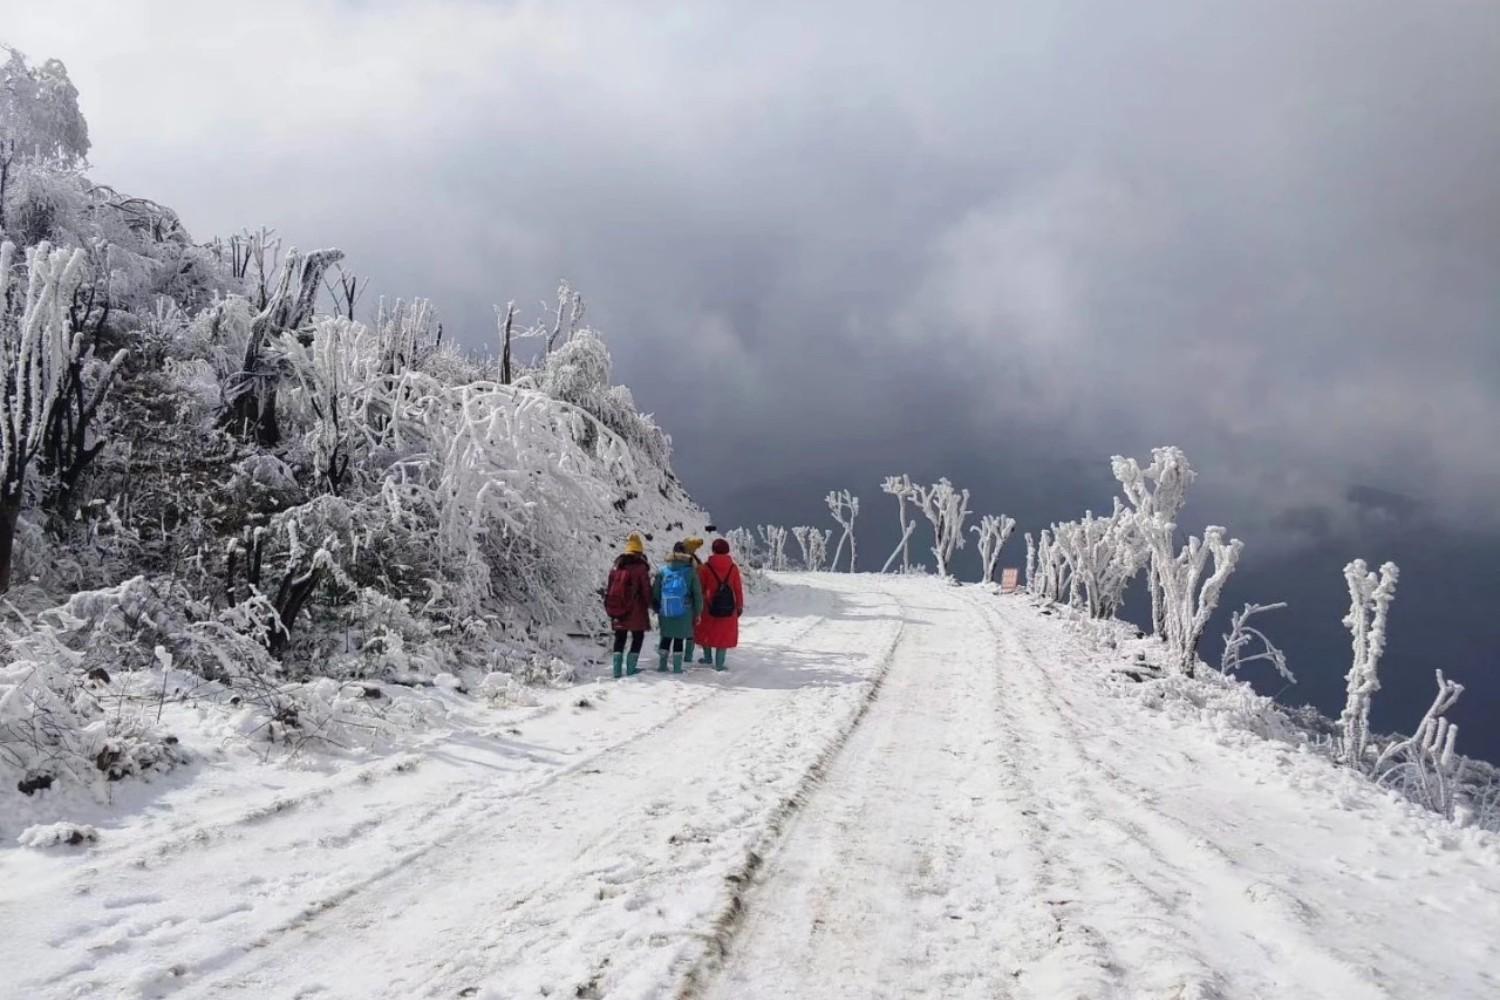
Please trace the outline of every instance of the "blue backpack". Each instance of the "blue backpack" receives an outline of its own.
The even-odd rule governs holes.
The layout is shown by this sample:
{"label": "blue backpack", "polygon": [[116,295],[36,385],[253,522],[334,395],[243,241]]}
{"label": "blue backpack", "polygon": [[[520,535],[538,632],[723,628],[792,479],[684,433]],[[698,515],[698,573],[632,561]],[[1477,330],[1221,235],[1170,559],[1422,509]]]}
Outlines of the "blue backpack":
{"label": "blue backpack", "polygon": [[692,568],[667,567],[663,570],[660,615],[669,618],[681,617],[687,613],[690,590],[689,574]]}

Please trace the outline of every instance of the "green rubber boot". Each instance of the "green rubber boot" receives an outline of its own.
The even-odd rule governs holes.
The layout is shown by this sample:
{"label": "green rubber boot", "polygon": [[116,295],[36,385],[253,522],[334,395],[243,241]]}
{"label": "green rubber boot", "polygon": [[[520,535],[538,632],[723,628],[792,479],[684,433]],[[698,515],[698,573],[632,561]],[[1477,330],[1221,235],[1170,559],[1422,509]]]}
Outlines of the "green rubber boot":
{"label": "green rubber boot", "polygon": [[727,670],[726,661],[727,650],[723,648],[716,648],[714,651],[714,669],[721,672]]}
{"label": "green rubber boot", "polygon": [[703,665],[709,665],[713,663],[716,651],[710,647],[706,646],[702,648],[702,656],[698,662]]}
{"label": "green rubber boot", "polygon": [[638,666],[639,653],[632,653],[627,654],[625,672],[627,676],[634,676],[640,673]]}
{"label": "green rubber boot", "polygon": [[659,672],[666,672],[668,669],[668,650],[661,650],[659,653],[659,660],[657,670]]}
{"label": "green rubber boot", "polygon": [[623,672],[624,653],[620,652],[614,652],[612,659],[613,678],[622,678]]}
{"label": "green rubber boot", "polygon": [[689,638],[685,643],[684,653],[685,661],[690,664],[692,663],[695,646],[695,641]]}
{"label": "green rubber boot", "polygon": [[674,652],[672,658],[672,672],[679,674],[683,672],[683,654],[680,652]]}

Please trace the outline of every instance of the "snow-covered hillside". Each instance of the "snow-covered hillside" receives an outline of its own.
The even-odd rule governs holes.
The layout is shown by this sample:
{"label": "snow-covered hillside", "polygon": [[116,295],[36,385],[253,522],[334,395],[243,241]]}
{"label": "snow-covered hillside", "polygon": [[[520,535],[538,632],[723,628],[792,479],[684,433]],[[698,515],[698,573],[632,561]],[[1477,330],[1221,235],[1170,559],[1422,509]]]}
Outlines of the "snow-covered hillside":
{"label": "snow-covered hillside", "polygon": [[0,848],[0,963],[13,996],[267,997],[863,997],[1486,998],[1500,995],[1500,838],[1450,823],[1303,749],[1274,706],[1221,679],[1138,680],[1138,642],[1013,596],[921,578],[792,574],[754,608],[731,672],[609,680],[535,693],[533,706],[493,707],[438,689],[430,701],[448,715],[380,753],[269,764],[210,729],[181,725],[200,767],[142,785],[122,810],[95,816],[98,841],[89,847]]}
{"label": "snow-covered hillside", "polygon": [[171,209],[94,182],[80,172],[91,145],[74,90],[60,62],[33,65],[7,48],[0,73],[0,539],[0,838],[144,794],[133,783],[193,763],[204,731],[269,757],[337,752],[420,731],[445,706],[405,691],[437,685],[514,701],[530,683],[564,681],[601,628],[597,591],[627,532],[644,532],[654,558],[706,520],[671,471],[669,438],[612,377],[609,351],[584,321],[584,300],[565,283],[539,313],[504,307],[496,331],[448,331],[429,302],[380,299],[338,249],[299,252],[265,229],[197,243]]}

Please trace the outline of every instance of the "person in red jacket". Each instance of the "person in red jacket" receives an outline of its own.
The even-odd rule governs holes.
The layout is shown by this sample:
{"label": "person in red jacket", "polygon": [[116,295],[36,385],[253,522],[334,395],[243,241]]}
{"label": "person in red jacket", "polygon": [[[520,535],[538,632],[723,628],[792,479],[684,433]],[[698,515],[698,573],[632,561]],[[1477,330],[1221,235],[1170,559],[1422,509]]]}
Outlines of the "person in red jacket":
{"label": "person in red jacket", "polygon": [[[622,554],[617,558],[609,575],[605,593],[606,613],[611,616],[611,625],[614,633],[612,666],[614,678],[639,674],[638,662],[646,631],[650,628],[650,612],[652,585],[649,564],[644,554],[644,545],[640,534],[632,533],[627,539]],[[629,654],[625,654],[626,637],[630,640]]]}
{"label": "person in red jacket", "polygon": [[743,581],[739,568],[730,555],[729,543],[723,538],[713,541],[711,557],[698,569],[705,602],[705,611],[695,631],[695,641],[704,649],[705,661],[711,649],[715,671],[725,671],[727,650],[738,646],[738,620],[744,609]]}

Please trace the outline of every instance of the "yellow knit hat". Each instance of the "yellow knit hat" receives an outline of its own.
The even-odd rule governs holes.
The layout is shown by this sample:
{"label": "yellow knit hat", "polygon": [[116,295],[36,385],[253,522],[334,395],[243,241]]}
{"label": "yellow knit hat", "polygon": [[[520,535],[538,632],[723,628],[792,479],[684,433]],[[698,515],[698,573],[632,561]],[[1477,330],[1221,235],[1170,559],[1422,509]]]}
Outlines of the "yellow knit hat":
{"label": "yellow knit hat", "polygon": [[693,537],[689,537],[684,540],[683,545],[689,553],[696,555],[697,550],[703,546],[704,542],[703,538]]}
{"label": "yellow knit hat", "polygon": [[641,536],[637,533],[631,533],[627,539],[624,548],[625,554],[633,554],[640,555],[644,554],[644,544]]}

